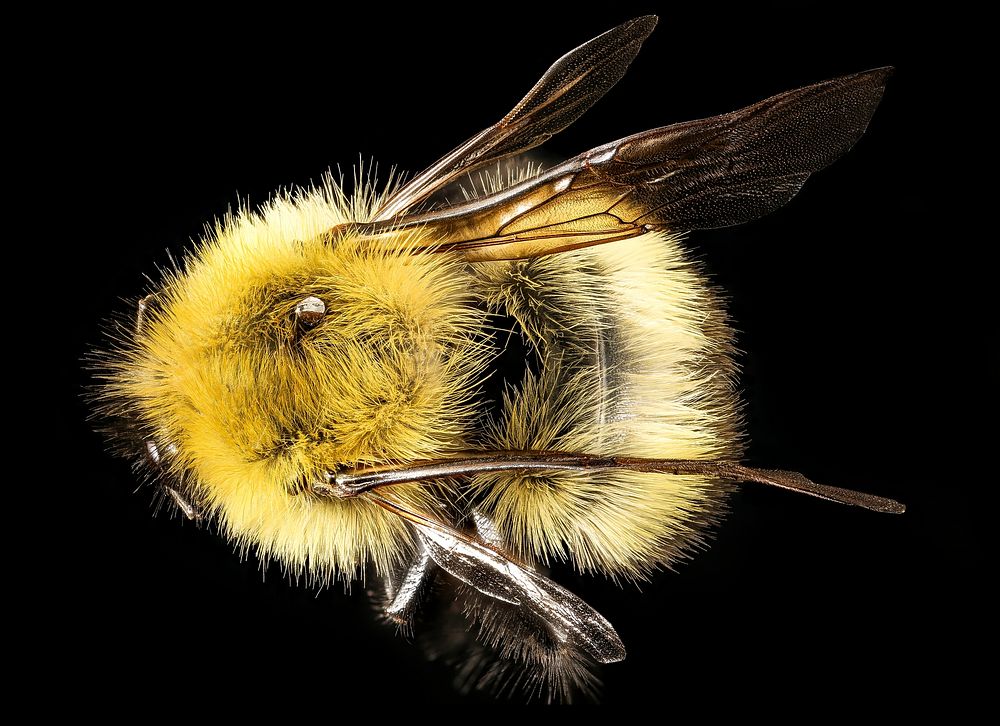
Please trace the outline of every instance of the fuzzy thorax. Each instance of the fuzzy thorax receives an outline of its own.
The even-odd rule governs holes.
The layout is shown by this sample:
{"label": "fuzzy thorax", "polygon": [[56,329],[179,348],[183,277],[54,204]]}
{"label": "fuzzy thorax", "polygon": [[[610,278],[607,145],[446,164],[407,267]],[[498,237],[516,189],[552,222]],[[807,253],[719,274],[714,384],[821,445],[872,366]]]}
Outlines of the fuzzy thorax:
{"label": "fuzzy thorax", "polygon": [[[370,559],[383,572],[409,548],[409,535],[401,520],[364,501],[321,501],[299,494],[301,482],[341,464],[429,458],[465,446],[472,415],[471,398],[484,356],[477,338],[483,317],[471,303],[463,271],[441,255],[411,254],[415,239],[400,237],[397,249],[374,249],[344,238],[331,245],[322,232],[357,215],[358,203],[330,186],[300,197],[279,197],[259,213],[244,212],[221,222],[177,269],[168,273],[139,330],[106,361],[108,382],[102,394],[105,410],[126,411],[143,437],[174,455],[164,464],[239,545],[280,560],[293,571],[325,579],[338,572],[350,577]],[[326,311],[317,324],[305,327],[295,314],[295,306],[309,296],[322,300]],[[426,488],[413,485],[396,489],[394,495],[426,511],[434,504]]]}

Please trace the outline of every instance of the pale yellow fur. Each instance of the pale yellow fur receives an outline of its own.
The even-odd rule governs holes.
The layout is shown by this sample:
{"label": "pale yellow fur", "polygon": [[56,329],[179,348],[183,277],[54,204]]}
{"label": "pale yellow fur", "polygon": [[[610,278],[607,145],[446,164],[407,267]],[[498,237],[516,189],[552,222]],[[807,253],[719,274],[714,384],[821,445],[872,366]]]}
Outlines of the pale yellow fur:
{"label": "pale yellow fur", "polygon": [[[530,260],[484,266],[479,270],[493,307],[513,314],[540,354],[543,367],[509,395],[503,419],[491,429],[490,443],[500,448],[561,450],[652,457],[705,459],[735,456],[738,450],[737,406],[733,390],[730,333],[716,297],[694,265],[687,261],[676,239],[651,233],[631,240]],[[590,473],[554,472],[478,477],[474,486],[484,499],[483,506],[518,555],[528,559],[568,559],[582,569],[636,580],[658,565],[668,565],[702,542],[706,528],[718,518],[726,485],[700,477],[639,474],[630,472]]]}
{"label": "pale yellow fur", "polygon": [[[365,210],[373,200],[347,199],[329,182],[321,189],[294,197],[280,196],[258,214],[243,212],[218,224],[177,272],[169,273],[141,333],[121,352],[110,356],[105,408],[128,408],[142,433],[162,451],[177,450],[165,463],[240,548],[252,547],[264,558],[276,558],[292,570],[324,581],[336,573],[352,578],[369,559],[381,573],[400,560],[411,546],[409,529],[399,518],[363,501],[324,501],[299,493],[302,482],[344,463],[404,460],[439,455],[463,446],[474,419],[470,403],[485,357],[479,339],[482,315],[473,307],[461,267],[441,256],[409,253],[410,241],[402,237],[396,250],[377,251],[345,239],[331,246],[321,233]],[[293,319],[294,304],[312,294],[324,300],[329,310],[321,325],[300,335]],[[434,510],[431,488],[411,484],[393,492],[415,508]]]}
{"label": "pale yellow fur", "polygon": [[[132,420],[140,439],[155,441],[171,474],[236,544],[319,581],[356,575],[368,560],[382,573],[405,558],[413,543],[405,522],[366,501],[324,501],[301,492],[303,483],[338,465],[431,458],[474,446],[545,448],[664,457],[711,458],[735,453],[736,405],[730,389],[729,334],[717,301],[675,240],[658,235],[527,261],[466,266],[444,254],[412,253],[416,240],[401,236],[393,249],[374,248],[346,237],[332,243],[322,234],[339,223],[364,219],[375,202],[370,194],[347,198],[329,179],[320,189],[276,198],[257,214],[243,211],[220,222],[177,270],[168,272],[141,330],[106,355],[103,409]],[[493,517],[514,552],[527,559],[571,559],[579,568],[634,579],[685,554],[719,513],[723,485],[701,478],[625,473],[583,474],[481,476],[447,498],[477,505]],[[485,309],[510,314],[539,354],[541,369],[516,382],[498,418],[488,423],[473,399],[494,353],[484,345]],[[445,517],[440,488],[409,484],[392,492],[410,507]],[[305,331],[294,322],[294,304],[311,294],[325,300],[328,314],[317,328]]]}

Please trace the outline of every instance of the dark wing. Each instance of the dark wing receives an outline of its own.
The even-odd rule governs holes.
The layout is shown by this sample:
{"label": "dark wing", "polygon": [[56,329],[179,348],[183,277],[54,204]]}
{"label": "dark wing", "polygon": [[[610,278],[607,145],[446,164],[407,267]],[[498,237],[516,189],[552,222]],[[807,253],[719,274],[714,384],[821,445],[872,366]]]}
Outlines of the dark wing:
{"label": "dark wing", "polygon": [[355,231],[372,238],[391,237],[401,230],[422,227],[431,233],[425,237],[436,250],[461,252],[470,262],[531,257],[632,237],[657,228],[673,232],[727,226],[749,221],[775,210],[794,196],[811,173],[822,169],[846,152],[862,135],[881,98],[892,68],[882,68],[838,78],[780,94],[735,112],[640,133],[584,153],[535,178],[484,198],[385,224],[354,225]]}
{"label": "dark wing", "polygon": [[630,21],[610,30],[568,53],[554,63],[522,100],[499,122],[476,135],[436,162],[390,196],[374,216],[375,221],[386,221],[397,217],[459,177],[505,157],[536,147],[570,125],[619,81],[658,21],[656,16],[644,16]]}

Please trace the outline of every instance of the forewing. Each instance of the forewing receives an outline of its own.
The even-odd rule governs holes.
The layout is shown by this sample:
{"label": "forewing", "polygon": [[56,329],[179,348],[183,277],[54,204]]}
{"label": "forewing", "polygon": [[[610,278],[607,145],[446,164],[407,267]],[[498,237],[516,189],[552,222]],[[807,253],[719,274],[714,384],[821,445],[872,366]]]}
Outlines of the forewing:
{"label": "forewing", "polygon": [[531,257],[632,237],[657,228],[674,232],[733,225],[750,221],[782,206],[797,193],[810,174],[824,168],[848,150],[862,135],[881,98],[891,69],[882,68],[838,78],[780,94],[738,111],[706,119],[654,129],[599,147],[557,166],[545,174],[482,199],[407,218],[394,225],[358,225],[354,230],[375,239],[419,226],[428,230],[427,244],[437,250],[461,252],[470,262]]}
{"label": "forewing", "polygon": [[656,16],[645,16],[632,20],[602,34],[565,55],[554,63],[530,91],[503,119],[470,139],[423,171],[389,198],[373,218],[377,221],[392,220],[459,177],[505,157],[536,147],[571,124],[608,91],[623,75],[657,22]]}

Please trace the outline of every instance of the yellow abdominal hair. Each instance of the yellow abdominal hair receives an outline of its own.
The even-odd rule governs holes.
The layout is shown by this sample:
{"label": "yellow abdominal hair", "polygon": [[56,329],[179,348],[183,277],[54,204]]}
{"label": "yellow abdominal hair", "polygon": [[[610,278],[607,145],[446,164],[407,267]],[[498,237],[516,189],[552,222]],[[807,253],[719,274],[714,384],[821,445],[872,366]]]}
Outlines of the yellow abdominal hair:
{"label": "yellow abdominal hair", "polygon": [[[245,210],[218,223],[176,269],[167,273],[141,328],[104,357],[101,405],[105,413],[131,420],[139,435],[171,455],[163,460],[172,475],[241,549],[255,549],[263,559],[276,558],[293,572],[324,582],[336,575],[353,578],[369,559],[381,574],[402,560],[412,545],[409,530],[400,518],[364,500],[324,501],[302,492],[302,483],[339,465],[430,458],[464,447],[475,415],[471,402],[487,355],[480,340],[483,315],[474,305],[463,269],[445,255],[411,254],[417,237],[401,235],[394,249],[365,247],[348,236],[331,244],[322,234],[337,224],[363,218],[377,201],[369,195],[348,198],[328,178],[320,189],[277,197],[256,214]],[[393,488],[393,496],[409,506],[429,513],[435,506],[434,488],[415,484]],[[295,305],[310,295],[325,301],[326,315],[315,328],[305,329],[294,320]]]}
{"label": "yellow abdominal hair", "polygon": [[[703,459],[737,457],[739,452],[739,416],[733,381],[732,336],[717,297],[673,237],[649,233],[638,238],[530,260],[481,266],[480,275],[490,307],[513,316],[539,355],[541,369],[508,391],[502,416],[489,431],[488,446],[513,449],[546,449],[651,457]],[[595,473],[554,472],[476,476],[474,488],[483,508],[518,555],[527,559],[568,560],[584,571],[596,571],[627,579],[642,579],[658,566],[669,566],[702,544],[707,530],[720,517],[728,484],[703,477],[657,475],[620,471]]]}

